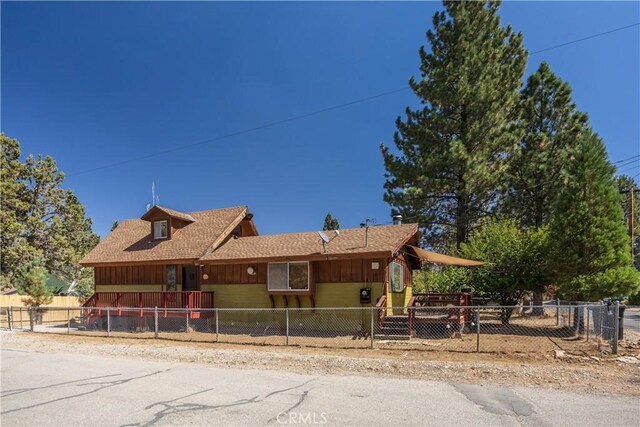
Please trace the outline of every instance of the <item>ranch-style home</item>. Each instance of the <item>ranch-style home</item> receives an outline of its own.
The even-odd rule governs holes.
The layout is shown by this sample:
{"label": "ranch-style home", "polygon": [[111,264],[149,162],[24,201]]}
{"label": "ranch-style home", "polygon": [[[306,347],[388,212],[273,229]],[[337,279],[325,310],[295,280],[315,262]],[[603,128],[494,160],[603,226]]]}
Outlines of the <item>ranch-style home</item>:
{"label": "ranch-style home", "polygon": [[185,213],[155,205],[139,218],[124,221],[82,259],[81,265],[94,268],[95,292],[85,307],[156,307],[160,309],[183,308],[193,309],[193,317],[199,317],[198,309],[219,308],[269,308],[372,307],[391,307],[407,307],[412,302],[412,270],[419,268],[424,261],[463,265],[478,265],[482,263],[433,253],[418,248],[419,237],[417,224],[400,224],[344,229],[338,231],[293,233],[276,235],[259,235],[251,214],[246,206]]}

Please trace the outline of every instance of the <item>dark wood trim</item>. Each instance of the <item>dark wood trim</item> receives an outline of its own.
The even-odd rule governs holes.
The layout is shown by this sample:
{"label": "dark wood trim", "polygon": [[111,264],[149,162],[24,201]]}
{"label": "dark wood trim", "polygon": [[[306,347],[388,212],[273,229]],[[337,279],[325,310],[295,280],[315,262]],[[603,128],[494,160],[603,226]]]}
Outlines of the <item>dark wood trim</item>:
{"label": "dark wood trim", "polygon": [[253,258],[232,259],[214,260],[200,260],[199,262],[205,265],[238,264],[266,263],[304,261],[326,261],[348,259],[386,258],[390,257],[392,255],[390,251],[380,251],[378,252],[372,252],[349,254],[331,254],[325,255],[321,254],[317,254],[297,256],[283,256],[275,257]]}

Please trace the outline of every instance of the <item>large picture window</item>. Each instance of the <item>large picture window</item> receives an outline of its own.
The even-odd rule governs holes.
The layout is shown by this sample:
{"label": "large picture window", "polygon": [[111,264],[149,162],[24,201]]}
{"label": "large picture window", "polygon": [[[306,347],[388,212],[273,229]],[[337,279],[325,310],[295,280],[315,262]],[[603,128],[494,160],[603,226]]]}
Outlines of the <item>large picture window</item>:
{"label": "large picture window", "polygon": [[309,290],[309,262],[290,262],[288,263],[270,263],[268,274],[268,291],[305,291]]}
{"label": "large picture window", "polygon": [[390,263],[389,269],[390,279],[390,287],[392,292],[402,292],[404,289],[404,270],[403,265],[395,261]]}
{"label": "large picture window", "polygon": [[168,222],[165,220],[161,221],[155,221],[154,224],[154,238],[156,239],[160,239],[167,238],[168,236]]}

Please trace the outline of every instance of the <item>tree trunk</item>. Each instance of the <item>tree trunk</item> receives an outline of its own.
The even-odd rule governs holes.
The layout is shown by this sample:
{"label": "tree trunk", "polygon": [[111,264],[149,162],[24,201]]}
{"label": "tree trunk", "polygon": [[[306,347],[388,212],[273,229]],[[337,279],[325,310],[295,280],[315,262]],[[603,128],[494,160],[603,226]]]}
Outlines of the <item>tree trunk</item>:
{"label": "tree trunk", "polygon": [[532,298],[532,306],[533,304],[532,313],[530,313],[534,316],[540,316],[544,315],[543,298],[543,293],[539,292],[534,292]]}

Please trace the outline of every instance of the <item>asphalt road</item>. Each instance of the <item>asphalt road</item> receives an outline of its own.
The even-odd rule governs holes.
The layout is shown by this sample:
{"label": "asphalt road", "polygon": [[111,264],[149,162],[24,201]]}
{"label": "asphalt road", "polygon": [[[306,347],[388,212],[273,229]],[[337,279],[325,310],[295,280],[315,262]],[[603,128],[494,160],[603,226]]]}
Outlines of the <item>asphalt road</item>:
{"label": "asphalt road", "polygon": [[625,330],[628,330],[640,333],[640,307],[630,307],[625,310],[624,317],[624,326]]}
{"label": "asphalt road", "polygon": [[275,371],[219,368],[191,363],[175,363],[65,354],[53,354],[5,348],[1,351],[1,421],[2,426],[35,425],[109,425],[132,426],[171,425],[470,425],[525,425],[546,426],[569,425],[584,426],[637,425],[640,409],[637,398],[578,394],[540,389],[486,385],[454,384],[419,380],[346,376],[314,376]]}

